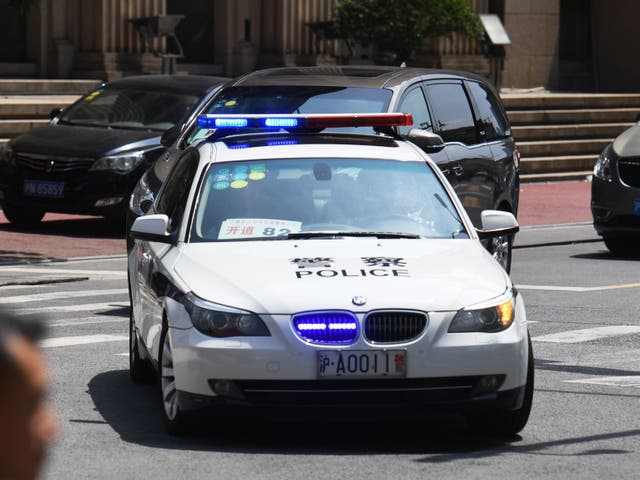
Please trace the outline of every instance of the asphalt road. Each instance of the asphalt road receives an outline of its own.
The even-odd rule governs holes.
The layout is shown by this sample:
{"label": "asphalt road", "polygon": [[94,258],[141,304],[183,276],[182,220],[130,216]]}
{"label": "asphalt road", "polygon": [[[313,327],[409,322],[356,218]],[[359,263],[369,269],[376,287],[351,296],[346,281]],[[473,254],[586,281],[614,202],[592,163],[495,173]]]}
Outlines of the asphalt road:
{"label": "asphalt road", "polygon": [[[498,440],[470,434],[462,420],[446,416],[425,422],[388,423],[373,419],[369,422],[272,418],[262,419],[233,417],[219,422],[203,421],[199,431],[182,439],[166,434],[161,423],[159,395],[155,386],[135,386],[129,382],[127,349],[128,301],[123,240],[96,219],[59,220],[53,242],[60,250],[52,258],[70,249],[76,258],[41,262],[41,253],[24,238],[42,233],[14,232],[11,227],[0,227],[0,304],[19,309],[25,315],[42,315],[50,327],[44,345],[53,380],[52,401],[63,427],[42,477],[46,479],[178,478],[201,479],[317,479],[340,478],[373,480],[443,478],[581,479],[637,479],[640,438],[640,324],[637,313],[640,278],[637,259],[622,259],[611,256],[592,230],[584,202],[588,184],[538,186],[537,207],[523,195],[519,218],[523,227],[517,238],[511,275],[525,302],[536,361],[536,386],[532,414],[528,425],[517,438]],[[541,202],[551,200],[554,189],[556,196],[567,195],[563,205],[542,207]],[[4,238],[18,234],[20,250],[13,250]],[[114,250],[92,251],[92,241],[101,247],[112,241]]]}
{"label": "asphalt road", "polygon": [[159,396],[155,386],[133,386],[128,379],[127,336],[128,303],[124,257],[0,266],[3,279],[12,278],[13,284],[0,287],[0,303],[21,309],[24,315],[44,314],[50,330],[44,345],[53,377],[52,401],[64,428],[53,449],[44,479],[178,478],[201,479],[316,479],[339,478],[376,480],[440,478],[444,479],[477,478],[568,479],[637,478],[640,438],[640,325],[636,314],[639,284],[638,260],[614,258],[599,241],[518,248],[515,253],[512,276],[526,303],[536,362],[536,387],[531,420],[518,438],[502,440],[470,435],[460,419],[443,417],[425,423],[337,422],[323,417],[314,421],[278,418],[258,419],[232,417],[220,423],[204,421],[196,434],[179,439],[165,433],[161,422]]}

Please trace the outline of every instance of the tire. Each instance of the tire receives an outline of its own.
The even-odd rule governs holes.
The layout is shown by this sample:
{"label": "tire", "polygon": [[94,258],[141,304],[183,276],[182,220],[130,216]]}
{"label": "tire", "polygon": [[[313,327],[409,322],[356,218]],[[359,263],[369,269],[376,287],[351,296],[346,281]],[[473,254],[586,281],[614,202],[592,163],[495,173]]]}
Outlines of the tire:
{"label": "tire", "polygon": [[513,243],[514,239],[512,235],[507,236],[500,236],[491,239],[488,248],[489,251],[496,260],[504,268],[507,273],[510,273],[511,263],[512,259]]}
{"label": "tire", "polygon": [[134,384],[149,384],[154,383],[155,379],[154,371],[151,363],[140,355],[140,349],[138,337],[134,327],[133,314],[131,311],[129,323],[129,364],[130,378]]}
{"label": "tire", "polygon": [[190,426],[186,412],[181,411],[175,381],[171,343],[168,329],[166,321],[161,336],[159,360],[159,389],[162,402],[162,410],[165,426],[168,432],[173,435],[182,435],[190,431]]}
{"label": "tire", "polygon": [[19,207],[6,202],[2,207],[4,216],[13,224],[19,226],[31,226],[36,225],[41,221],[45,214],[45,211],[37,208],[29,207]]}
{"label": "tire", "polygon": [[527,376],[523,404],[519,409],[512,411],[501,413],[488,414],[469,417],[469,421],[471,428],[479,434],[504,437],[512,437],[518,434],[526,425],[528,421],[532,406],[533,400],[535,368],[531,341],[529,336],[528,341],[529,354],[528,355]]}
{"label": "tire", "polygon": [[608,235],[603,237],[604,242],[610,252],[616,256],[625,257],[638,257],[640,254],[637,247],[639,238],[631,236],[629,237],[618,237],[620,236],[613,237]]}

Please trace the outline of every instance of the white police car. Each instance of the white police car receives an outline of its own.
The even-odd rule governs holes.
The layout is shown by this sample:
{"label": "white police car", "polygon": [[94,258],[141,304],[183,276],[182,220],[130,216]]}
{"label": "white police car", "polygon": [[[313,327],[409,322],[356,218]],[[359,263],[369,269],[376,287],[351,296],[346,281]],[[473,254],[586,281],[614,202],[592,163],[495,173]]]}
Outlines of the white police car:
{"label": "white police car", "polygon": [[[483,231],[476,231],[443,174],[419,147],[394,135],[395,125],[411,125],[410,114],[254,116],[201,116],[199,125],[211,128],[210,136],[186,150],[163,185],[150,215],[137,218],[131,230],[136,242],[128,261],[132,303],[130,355],[131,377],[138,383],[159,372],[165,420],[170,431],[180,431],[188,414],[203,407],[237,406],[302,408],[336,412],[347,407],[417,417],[446,409],[466,414],[472,425],[489,433],[514,434],[524,428],[532,405],[534,368],[523,300],[500,265],[482,245],[478,238],[515,233],[519,226],[510,212],[483,211]],[[320,133],[323,127],[375,126],[380,134]],[[416,141],[430,141],[426,134]]]}

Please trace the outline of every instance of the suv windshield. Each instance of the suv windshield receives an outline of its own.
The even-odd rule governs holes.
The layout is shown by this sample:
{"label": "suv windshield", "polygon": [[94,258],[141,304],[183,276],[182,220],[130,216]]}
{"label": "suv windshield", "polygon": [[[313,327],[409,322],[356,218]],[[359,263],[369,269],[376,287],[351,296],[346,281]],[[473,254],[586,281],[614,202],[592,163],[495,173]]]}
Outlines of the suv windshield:
{"label": "suv windshield", "polygon": [[[203,113],[210,114],[270,114],[279,113],[283,114],[294,113],[298,114],[319,113],[378,113],[387,111],[392,95],[392,91],[387,89],[350,87],[300,86],[262,86],[258,87],[232,87],[222,90]],[[207,129],[200,129],[196,127],[187,138],[188,145],[205,136],[209,133]],[[374,132],[371,128],[343,128],[334,130],[369,134]]]}
{"label": "suv windshield", "polygon": [[178,123],[185,120],[198,100],[198,96],[165,91],[122,88],[108,86],[97,89],[66,110],[60,118],[59,123],[91,126],[164,131]]}
{"label": "suv windshield", "polygon": [[[374,159],[276,159],[215,164],[210,167],[201,188],[194,218],[191,241],[211,241],[302,238],[316,236],[388,236],[394,234],[435,238],[469,238],[449,197],[430,166],[421,162],[403,162]],[[323,235],[331,232],[340,234]]]}

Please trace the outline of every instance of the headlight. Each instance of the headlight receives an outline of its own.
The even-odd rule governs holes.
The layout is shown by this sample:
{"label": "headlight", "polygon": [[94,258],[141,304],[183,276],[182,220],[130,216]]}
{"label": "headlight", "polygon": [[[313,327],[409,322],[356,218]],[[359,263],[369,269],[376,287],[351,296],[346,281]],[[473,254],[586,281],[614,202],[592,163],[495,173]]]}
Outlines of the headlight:
{"label": "headlight", "polygon": [[129,207],[133,213],[139,216],[146,214],[146,212],[142,207],[143,202],[149,201],[154,202],[154,194],[149,185],[147,179],[147,171],[140,178],[133,191],[129,201]]}
{"label": "headlight", "polygon": [[15,164],[15,156],[12,148],[7,144],[3,144],[5,145],[0,145],[0,162],[7,165],[14,166]]}
{"label": "headlight", "polygon": [[449,327],[448,333],[473,332],[498,332],[507,329],[514,321],[515,296],[510,293],[508,297],[497,303],[489,306],[477,306],[461,310],[457,312]]}
{"label": "headlight", "polygon": [[122,155],[110,156],[100,158],[94,163],[90,170],[97,171],[109,171],[120,174],[124,174],[129,172],[136,168],[142,161],[144,157],[144,152],[141,151],[137,152],[133,152]]}
{"label": "headlight", "polygon": [[264,323],[256,314],[209,302],[199,298],[190,292],[183,300],[185,308],[189,314],[193,325],[197,330],[206,335],[214,337],[249,336],[270,336],[270,333]]}
{"label": "headlight", "polygon": [[601,153],[598,158],[593,171],[593,175],[598,178],[605,181],[612,181],[611,163],[608,155],[609,147],[606,147]]}

